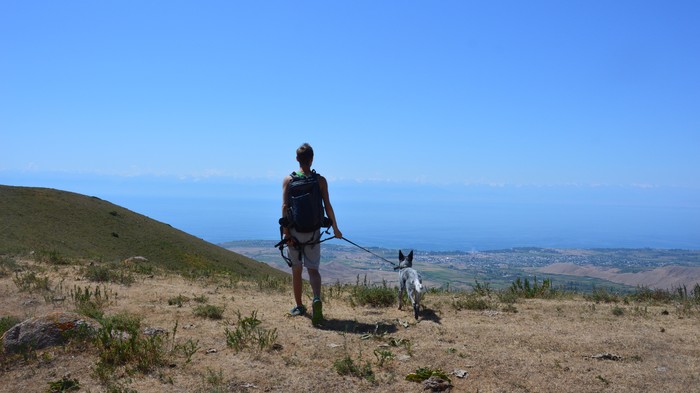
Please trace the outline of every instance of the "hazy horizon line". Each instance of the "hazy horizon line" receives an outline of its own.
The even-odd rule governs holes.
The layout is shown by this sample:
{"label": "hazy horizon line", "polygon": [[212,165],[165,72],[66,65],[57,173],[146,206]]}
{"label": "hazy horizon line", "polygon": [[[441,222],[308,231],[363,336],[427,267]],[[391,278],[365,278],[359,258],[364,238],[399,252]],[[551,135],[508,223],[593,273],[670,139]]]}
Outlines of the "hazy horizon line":
{"label": "hazy horizon line", "polygon": [[[279,183],[288,173],[260,175],[241,175],[220,170],[210,170],[186,173],[175,173],[160,171],[126,171],[120,172],[92,170],[40,170],[32,169],[16,170],[4,168],[0,168],[0,179],[5,176],[22,178],[20,184],[6,184],[10,185],[43,187],[40,185],[26,185],[31,182],[44,181],[74,181],[83,179],[88,180],[102,179],[108,182],[130,180],[141,181],[162,180],[166,182],[187,184],[194,183],[224,183],[228,182],[239,183],[249,182],[262,184]],[[329,181],[344,184],[443,187],[479,187],[499,189],[510,188],[584,188],[588,189],[609,188],[652,189],[673,189],[700,190],[700,185],[662,184],[632,182],[626,183],[586,182],[520,182],[456,180],[452,181],[433,181],[420,177],[415,178],[343,177],[324,175]]]}

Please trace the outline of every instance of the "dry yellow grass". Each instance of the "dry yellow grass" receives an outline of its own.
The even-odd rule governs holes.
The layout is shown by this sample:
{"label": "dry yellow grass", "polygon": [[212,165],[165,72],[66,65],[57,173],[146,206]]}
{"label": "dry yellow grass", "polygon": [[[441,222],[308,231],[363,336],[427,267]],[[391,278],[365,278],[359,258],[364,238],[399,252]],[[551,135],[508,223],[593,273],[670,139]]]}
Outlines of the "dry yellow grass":
{"label": "dry yellow grass", "polygon": [[[700,390],[700,319],[698,309],[680,313],[674,305],[596,304],[581,298],[522,300],[515,304],[517,313],[501,311],[500,306],[488,311],[456,310],[452,305],[452,294],[428,294],[425,299],[425,318],[416,323],[408,309],[354,307],[346,298],[349,293],[331,294],[327,290],[324,312],[328,322],[324,328],[313,328],[308,317],[289,317],[288,312],[292,305],[291,288],[262,290],[254,282],[240,282],[228,286],[216,281],[192,281],[173,275],[156,275],[152,277],[140,276],[132,286],[104,285],[117,299],[105,309],[107,315],[127,312],[142,317],[142,327],[160,327],[172,332],[177,320],[176,342],[197,342],[200,348],[187,365],[183,356],[173,356],[172,366],[161,368],[147,375],[116,373],[113,378],[127,388],[142,392],[423,392],[422,384],[405,380],[405,376],[424,366],[449,372],[454,392],[673,392]],[[107,390],[93,374],[98,355],[94,348],[80,353],[70,346],[37,351],[37,357],[28,359],[3,357],[0,392],[45,392],[50,382],[68,374],[79,381],[83,392],[102,392]],[[255,310],[265,329],[277,329],[279,349],[270,351],[244,350],[238,353],[226,345],[225,328],[232,329],[237,321],[236,311],[247,317]],[[9,275],[0,279],[0,316],[14,316],[23,319],[52,311],[73,309],[70,298],[59,304],[47,303],[41,295],[20,292]],[[190,297],[206,296],[209,304],[225,307],[223,320],[213,320],[194,316],[193,309],[198,304],[191,300],[180,307],[168,304],[168,300],[179,295]],[[97,285],[81,278],[76,266],[44,267],[54,285],[61,282],[64,289]],[[376,378],[373,382],[359,377],[339,375],[332,365],[347,356],[358,366],[370,362]],[[391,352],[395,357],[380,365],[374,350]],[[601,352],[622,356],[622,361],[591,358]],[[450,374],[457,368],[469,374],[462,379]],[[625,310],[619,317],[612,313],[614,306]],[[392,343],[411,343],[391,347]]]}

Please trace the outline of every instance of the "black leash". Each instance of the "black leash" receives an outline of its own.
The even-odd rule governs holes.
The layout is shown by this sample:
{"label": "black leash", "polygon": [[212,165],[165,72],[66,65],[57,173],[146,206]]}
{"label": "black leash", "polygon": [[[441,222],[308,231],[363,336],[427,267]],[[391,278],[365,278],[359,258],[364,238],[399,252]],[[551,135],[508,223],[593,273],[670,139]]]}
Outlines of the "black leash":
{"label": "black leash", "polygon": [[[394,270],[398,270],[399,266],[394,263],[364,247],[363,247],[344,237],[341,237],[341,239],[379,258],[393,266]],[[330,237],[318,240],[305,243],[300,243],[297,239],[293,238],[293,243],[295,244],[295,248],[302,250],[305,245],[319,244],[324,242],[328,240],[334,239],[336,237]],[[277,243],[274,247],[279,249],[282,257],[287,263],[291,268],[292,264],[291,259],[284,254],[283,250],[286,245],[287,247],[286,239],[282,239],[279,243]],[[328,234],[328,229],[324,232]],[[301,253],[299,256],[301,257]]]}
{"label": "black leash", "polygon": [[390,264],[394,267],[394,271],[395,270],[399,269],[399,266],[394,263],[375,253],[366,248],[363,247],[355,243],[344,237],[341,237],[341,239],[375,256]]}

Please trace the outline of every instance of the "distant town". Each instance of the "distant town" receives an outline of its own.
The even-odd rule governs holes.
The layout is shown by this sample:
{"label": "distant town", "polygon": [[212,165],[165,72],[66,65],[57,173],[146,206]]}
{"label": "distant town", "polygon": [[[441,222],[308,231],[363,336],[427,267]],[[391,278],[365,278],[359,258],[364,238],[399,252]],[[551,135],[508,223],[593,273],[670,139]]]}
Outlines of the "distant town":
{"label": "distant town", "polygon": [[[668,289],[685,286],[691,288],[700,281],[700,250],[644,249],[557,249],[530,247],[499,250],[464,252],[460,251],[442,252],[415,250],[414,266],[420,271],[429,286],[459,290],[472,288],[477,283],[495,288],[506,288],[519,277],[535,280],[551,279],[555,286],[563,289],[586,292],[601,288],[617,291],[630,291],[640,286]],[[325,282],[354,282],[361,276],[378,281],[397,281],[392,266],[378,257],[351,245],[341,245],[324,243],[321,269]],[[283,270],[289,270],[272,240],[226,242],[221,246]],[[398,249],[368,248],[375,254],[388,260],[397,262]]]}

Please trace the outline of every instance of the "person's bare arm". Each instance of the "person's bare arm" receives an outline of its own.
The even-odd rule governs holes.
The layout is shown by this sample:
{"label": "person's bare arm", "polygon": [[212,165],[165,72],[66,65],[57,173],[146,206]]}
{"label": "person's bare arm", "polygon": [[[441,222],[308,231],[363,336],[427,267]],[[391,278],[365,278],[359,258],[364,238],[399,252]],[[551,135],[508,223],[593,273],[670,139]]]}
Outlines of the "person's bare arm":
{"label": "person's bare arm", "polygon": [[319,184],[324,204],[326,215],[331,219],[333,231],[336,238],[342,238],[342,233],[339,229],[332,205],[330,201],[327,181],[323,176],[319,176]]}

